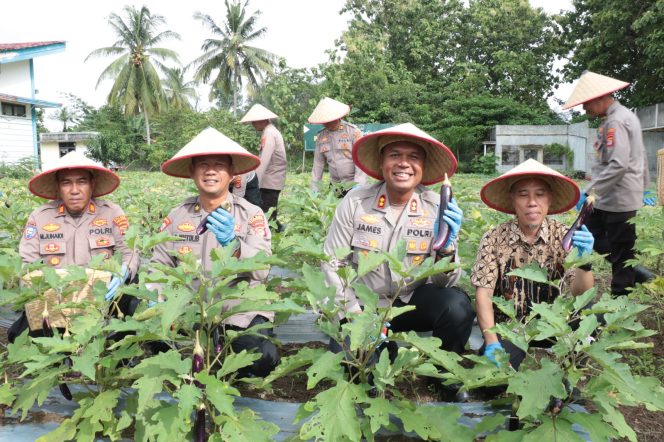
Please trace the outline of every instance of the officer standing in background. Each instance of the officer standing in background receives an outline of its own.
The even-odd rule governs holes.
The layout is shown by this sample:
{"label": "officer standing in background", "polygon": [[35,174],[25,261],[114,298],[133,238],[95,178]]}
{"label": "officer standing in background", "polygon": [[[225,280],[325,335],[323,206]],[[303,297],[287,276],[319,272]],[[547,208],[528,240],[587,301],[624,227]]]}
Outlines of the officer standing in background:
{"label": "officer standing in background", "polygon": [[[595,238],[595,250],[601,254],[608,254],[607,258],[612,266],[611,293],[618,296],[628,294],[628,288],[635,286],[635,268],[625,263],[635,257],[634,246],[636,239],[636,227],[630,221],[644,204],[654,205],[654,202],[645,191],[649,181],[647,158],[643,142],[640,122],[637,116],[613,98],[612,93],[628,86],[629,83],[587,71],[581,77],[562,109],[568,109],[583,103],[583,108],[590,117],[599,117],[603,119],[594,145],[595,157],[591,171],[591,180],[586,186],[577,205],[579,210],[591,190],[596,194],[595,209],[585,224]],[[640,272],[648,271],[642,267]]]}
{"label": "officer standing in background", "polygon": [[247,173],[235,176],[232,180],[229,186],[229,190],[233,195],[244,198],[251,203],[260,207],[262,206],[262,202],[258,180],[258,178],[254,170]]}
{"label": "officer standing in background", "polygon": [[[30,214],[19,244],[19,253],[24,263],[42,262],[51,268],[62,268],[72,265],[87,267],[94,256],[101,255],[108,260],[118,251],[122,256],[122,273],[113,277],[109,284],[105,299],[110,302],[115,296],[119,286],[136,275],[139,261],[137,251],[129,249],[124,240],[124,235],[129,226],[128,220],[122,209],[114,203],[96,198],[113,192],[120,185],[120,179],[116,174],[78,152],[72,151],[62,157],[50,168],[32,178],[27,186],[34,195],[54,201],[42,205]],[[13,342],[28,326],[25,313],[8,329],[8,341]],[[132,301],[134,297],[123,296],[119,306],[124,314],[131,314],[135,308]],[[40,336],[41,330],[31,333]]]}
{"label": "officer standing in background", "polygon": [[352,146],[362,135],[360,130],[355,126],[341,119],[350,112],[350,106],[325,96],[318,104],[307,120],[312,124],[322,124],[326,127],[317,134],[312,173],[311,189],[318,191],[326,163],[328,165],[331,183],[343,183],[352,182],[365,185],[367,178],[366,174],[354,164],[352,157]]}
{"label": "officer standing in background", "polygon": [[286,152],[282,135],[271,121],[279,117],[260,104],[255,104],[239,122],[244,123],[251,123],[256,130],[261,133],[260,146],[260,165],[256,170],[262,203],[261,208],[266,214],[270,208],[275,208],[270,219],[276,221],[279,233],[282,229],[282,225],[277,219],[277,209],[280,192],[284,187],[286,179],[287,165]]}

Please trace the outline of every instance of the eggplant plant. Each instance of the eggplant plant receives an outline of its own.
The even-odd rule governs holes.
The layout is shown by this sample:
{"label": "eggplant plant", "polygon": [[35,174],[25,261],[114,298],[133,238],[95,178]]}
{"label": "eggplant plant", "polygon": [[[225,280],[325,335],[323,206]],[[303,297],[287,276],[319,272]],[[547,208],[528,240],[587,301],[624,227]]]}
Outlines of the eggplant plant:
{"label": "eggplant plant", "polygon": [[[84,313],[72,317],[65,336],[53,328],[53,337],[31,338],[25,333],[9,346],[4,364],[11,364],[21,375],[4,390],[3,402],[24,418],[33,404],[42,404],[47,395],[65,377],[79,408],[55,430],[41,437],[39,441],[92,440],[101,436],[116,440],[129,434],[132,439],[144,441],[201,440],[269,440],[280,430],[275,425],[261,420],[252,410],[236,410],[232,405],[239,392],[235,386],[242,380],[237,371],[253,363],[260,356],[246,351],[233,353],[231,342],[247,333],[256,333],[260,325],[245,331],[222,332],[220,348],[213,344],[213,332],[222,321],[237,313],[268,309],[283,315],[304,310],[298,305],[261,285],[249,287],[246,282],[234,283],[237,275],[280,263],[279,259],[262,254],[240,261],[233,257],[230,248],[213,250],[211,271],[204,272],[194,257],[186,258],[178,268],[156,267],[150,271],[142,270],[139,283],[123,286],[111,305],[104,301],[105,285],[97,282],[93,289],[94,300],[76,304]],[[115,314],[120,297],[130,294],[144,300],[156,300],[156,294],[145,286],[146,282],[161,283],[166,300],[148,309],[144,301],[132,317]],[[81,279],[86,272],[73,266],[66,282],[46,268],[40,290],[65,287],[77,277]],[[162,234],[146,237],[134,231],[127,234],[129,244],[147,250],[158,242],[172,239]],[[16,287],[13,298],[15,305],[39,295],[26,293],[29,289]],[[233,299],[240,301],[230,309],[222,309],[222,302]],[[111,260],[97,265],[107,269],[120,263]],[[158,352],[153,351],[155,343],[160,343]],[[73,362],[69,365],[64,362],[68,357]]]}

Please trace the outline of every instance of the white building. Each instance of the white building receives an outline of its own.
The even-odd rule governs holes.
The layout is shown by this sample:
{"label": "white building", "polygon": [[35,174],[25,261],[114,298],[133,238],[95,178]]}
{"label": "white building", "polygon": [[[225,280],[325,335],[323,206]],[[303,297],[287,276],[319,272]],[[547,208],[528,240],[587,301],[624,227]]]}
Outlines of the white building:
{"label": "white building", "polygon": [[62,156],[72,151],[76,151],[83,154],[87,154],[87,147],[90,142],[100,134],[97,132],[50,132],[40,134],[41,166],[42,170],[48,168]]}
{"label": "white building", "polygon": [[64,51],[66,43],[62,41],[49,41],[47,42],[12,43],[0,43],[0,163],[12,163],[27,158],[32,158],[37,164],[39,160],[39,146],[38,142],[36,109],[40,107],[58,108],[61,104],[42,100],[36,98],[37,89],[35,83],[33,58],[40,56],[48,55]]}

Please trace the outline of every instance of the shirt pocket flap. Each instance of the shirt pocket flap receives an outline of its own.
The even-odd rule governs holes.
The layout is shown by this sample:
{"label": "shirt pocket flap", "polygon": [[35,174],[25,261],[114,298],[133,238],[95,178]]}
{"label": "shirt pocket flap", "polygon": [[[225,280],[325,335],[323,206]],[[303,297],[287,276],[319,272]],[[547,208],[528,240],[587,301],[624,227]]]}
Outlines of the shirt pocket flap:
{"label": "shirt pocket flap", "polygon": [[114,247],[115,245],[115,238],[112,236],[108,236],[98,236],[89,238],[89,245],[91,250],[98,249]]}
{"label": "shirt pocket flap", "polygon": [[61,255],[66,254],[66,243],[63,241],[51,241],[40,244],[40,255]]}

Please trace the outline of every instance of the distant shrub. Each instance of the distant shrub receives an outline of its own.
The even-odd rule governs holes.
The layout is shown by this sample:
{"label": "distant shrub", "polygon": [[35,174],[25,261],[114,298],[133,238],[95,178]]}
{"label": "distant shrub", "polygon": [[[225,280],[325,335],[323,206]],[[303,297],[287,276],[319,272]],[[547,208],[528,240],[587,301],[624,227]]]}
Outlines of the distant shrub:
{"label": "distant shrub", "polygon": [[493,153],[481,156],[475,156],[472,160],[470,164],[469,172],[488,175],[496,173],[496,155]]}
{"label": "distant shrub", "polygon": [[32,157],[26,157],[14,163],[8,163],[0,162],[0,178],[26,179],[32,177],[37,169],[37,165]]}

